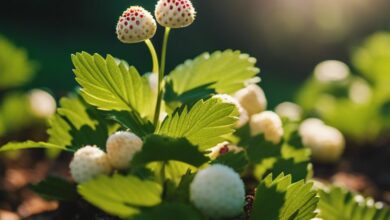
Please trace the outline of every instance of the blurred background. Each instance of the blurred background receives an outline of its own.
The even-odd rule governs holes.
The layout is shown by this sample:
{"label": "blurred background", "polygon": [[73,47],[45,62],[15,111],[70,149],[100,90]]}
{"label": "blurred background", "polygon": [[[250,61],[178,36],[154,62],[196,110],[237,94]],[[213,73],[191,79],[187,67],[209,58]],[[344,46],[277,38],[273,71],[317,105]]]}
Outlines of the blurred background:
{"label": "blurred background", "polygon": [[[212,51],[233,48],[250,54],[258,59],[258,65],[261,69],[262,85],[272,107],[283,100],[291,100],[296,90],[312,71],[318,62],[328,59],[336,59],[349,63],[351,50],[369,35],[377,31],[390,29],[390,2],[386,0],[293,0],[248,0],[244,1],[222,0],[203,1],[193,0],[198,12],[198,18],[190,28],[174,31],[170,43],[168,62],[168,68],[172,69],[184,59],[191,58],[205,51]],[[111,54],[126,60],[143,71],[148,71],[149,55],[145,45],[123,45],[116,39],[115,30],[117,18],[128,5],[140,4],[153,12],[155,0],[110,1],[96,0],[92,2],[84,0],[53,1],[45,0],[20,2],[16,1],[3,2],[0,8],[0,34],[28,51],[29,57],[37,62],[37,75],[26,87],[48,87],[58,98],[75,86],[70,58],[70,54],[80,51],[95,52],[103,54]],[[160,31],[154,40],[158,47],[162,36]]]}

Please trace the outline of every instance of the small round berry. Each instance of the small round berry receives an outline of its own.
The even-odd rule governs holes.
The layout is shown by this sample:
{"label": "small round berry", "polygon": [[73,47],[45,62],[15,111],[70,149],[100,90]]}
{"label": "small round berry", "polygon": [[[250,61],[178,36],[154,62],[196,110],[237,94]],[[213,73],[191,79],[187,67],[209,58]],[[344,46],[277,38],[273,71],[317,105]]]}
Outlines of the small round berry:
{"label": "small round berry", "polygon": [[109,174],[111,170],[111,167],[109,163],[106,155],[103,151],[98,148],[94,146],[85,146],[76,151],[72,160],[70,164],[70,170],[72,176],[76,182],[81,183],[87,181],[100,174]]}
{"label": "small round berry", "polygon": [[348,66],[344,63],[340,61],[334,60],[328,60],[320,63],[315,67],[314,74],[315,78],[320,82],[325,83],[332,82],[336,82],[344,80],[350,75],[350,71]]}
{"label": "small round berry", "polygon": [[35,116],[39,118],[47,118],[55,113],[56,109],[56,102],[52,95],[47,92],[43,90],[38,89],[34,89],[30,91],[29,96],[29,102],[31,110],[34,115]]}
{"label": "small round berry", "polygon": [[345,140],[341,132],[338,129],[319,123],[323,121],[312,119],[310,119],[305,121],[300,125],[299,132],[302,138],[302,141],[305,146],[311,149],[313,159],[319,162],[328,163],[336,162],[341,156],[344,150],[345,146]]}
{"label": "small round berry", "polygon": [[107,155],[110,163],[114,168],[119,169],[124,169],[129,167],[130,163],[134,156],[137,152],[141,151],[143,143],[139,137],[133,133],[125,131],[120,131],[113,134],[108,138],[106,147],[107,151]]}
{"label": "small round berry", "polygon": [[193,181],[190,186],[190,199],[192,202],[202,213],[211,218],[224,218],[235,217],[241,213],[245,204],[245,191],[244,184],[239,175],[231,168],[220,164],[216,164],[210,166],[207,168],[198,172],[195,176]]}
{"label": "small round berry", "polygon": [[165,27],[176,28],[182,28],[191,25],[195,19],[196,12],[190,0],[158,0],[155,10],[155,16],[159,24]]}
{"label": "small round berry", "polygon": [[250,121],[251,136],[252,135],[254,136],[260,134],[264,134],[266,140],[271,142],[275,144],[279,144],[283,136],[284,132],[282,122],[279,116],[275,113],[271,111],[266,111],[253,115]]}
{"label": "small round berry", "polygon": [[120,41],[124,43],[135,43],[144,41],[151,38],[155,35],[157,27],[156,23],[152,15],[148,11],[143,8],[139,6],[131,6],[125,11],[123,13],[119,18],[116,29],[117,36]]}
{"label": "small round berry", "polygon": [[237,121],[236,128],[239,128],[246,124],[249,120],[249,117],[247,112],[236,99],[229,95],[225,94],[216,94],[218,95],[214,95],[212,98],[220,99],[222,102],[231,104],[235,105],[239,113],[239,120]]}
{"label": "small round berry", "polygon": [[298,105],[294,103],[290,102],[283,102],[276,106],[275,111],[279,116],[283,118],[283,117],[287,118],[292,121],[300,121],[302,117],[303,113],[303,112],[302,108]]}
{"label": "small round berry", "polygon": [[264,92],[258,85],[254,84],[251,84],[246,87],[236,92],[236,93],[234,97],[238,100],[241,105],[247,112],[249,116],[251,116],[257,113],[259,113],[265,110],[267,106],[267,101]]}

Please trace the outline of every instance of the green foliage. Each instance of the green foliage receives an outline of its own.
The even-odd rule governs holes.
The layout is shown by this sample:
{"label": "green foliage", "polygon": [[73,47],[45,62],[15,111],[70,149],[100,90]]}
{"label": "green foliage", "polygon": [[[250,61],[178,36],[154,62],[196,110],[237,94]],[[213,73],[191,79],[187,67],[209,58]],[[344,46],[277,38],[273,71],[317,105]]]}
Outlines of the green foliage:
{"label": "green foliage", "polygon": [[201,100],[196,103],[190,108],[186,106],[176,110],[174,113],[166,118],[156,133],[159,134],[177,138],[181,137],[185,137],[193,144],[199,146],[201,150],[204,150],[214,146],[219,143],[224,141],[223,136],[233,133],[235,124],[238,118],[238,112],[236,108],[233,104],[224,103],[217,99],[209,99],[205,101]]}
{"label": "green foliage", "polygon": [[316,197],[316,191],[312,190],[312,183],[304,183],[304,181],[292,182],[291,174],[286,176],[283,173],[274,179],[272,179],[272,175],[268,175],[259,185],[256,192],[255,201],[253,207],[251,220],[263,220],[261,219],[269,220],[294,220],[292,219],[309,220],[316,216],[315,210],[318,202],[318,197]]}
{"label": "green foliage", "polygon": [[390,75],[388,74],[390,71],[390,32],[380,32],[374,34],[364,41],[362,45],[355,50],[352,57],[353,64],[357,67],[359,71],[367,77],[372,80],[377,84],[385,84],[390,82]]}
{"label": "green foliage", "polygon": [[25,50],[20,48],[15,47],[11,42],[4,38],[5,37],[0,36],[0,89],[7,89],[20,86],[30,81],[34,74],[37,68],[35,63],[30,61]]}
{"label": "green foliage", "polygon": [[148,135],[153,133],[155,129],[153,124],[148,120],[141,117],[138,113],[134,111],[130,112],[126,111],[113,111],[108,113],[109,117],[110,118],[117,122],[124,128],[128,129],[132,132],[141,137]]}
{"label": "green foliage", "polygon": [[390,127],[389,122],[383,112],[386,104],[390,99],[390,64],[390,32],[380,32],[372,35],[354,50],[351,57],[353,66],[362,76],[354,74],[344,80],[337,82],[322,82],[316,79],[316,77],[311,77],[299,91],[297,97],[297,103],[301,105],[308,115],[316,115],[322,118],[326,123],[339,129],[342,133],[359,142],[372,141],[376,139],[385,132]]}
{"label": "green foliage", "polygon": [[246,54],[242,54],[238,51],[227,50],[222,52],[218,51],[211,54],[205,53],[192,60],[187,60],[184,64],[180,65],[170,73],[167,80],[172,86],[176,94],[180,95],[186,92],[199,87],[209,85],[209,88],[214,89],[219,93],[225,93],[230,94],[244,87],[245,82],[255,77],[259,70],[259,69],[255,67],[256,59]]}
{"label": "green foliage", "polygon": [[200,213],[197,211],[192,207],[191,206],[180,203],[163,203],[163,204],[145,211],[141,214],[134,217],[134,220],[150,220],[161,219],[165,220],[172,219],[176,219],[197,220],[201,220],[203,219]]}
{"label": "green foliage", "polygon": [[[284,140],[280,144],[276,144],[266,141],[264,135],[251,136],[250,133],[249,126],[244,126],[238,130],[235,134],[239,140],[239,146],[246,148],[246,153],[250,163],[254,165],[254,176],[259,179],[268,174],[278,175],[279,173],[291,174],[293,181],[297,181],[309,178],[311,170],[310,155],[310,150],[306,148],[302,145],[301,140],[296,130],[296,126],[291,126],[290,131],[286,128]],[[286,124],[285,126],[290,126]]]}
{"label": "green foliage", "polygon": [[9,134],[17,131],[21,129],[25,128],[33,122],[34,122],[34,118],[29,107],[30,105],[28,95],[24,94],[21,92],[9,92],[4,94],[4,95],[0,101],[0,127],[3,127],[3,129],[0,128],[0,136]]}
{"label": "green foliage", "polygon": [[157,162],[180,161],[197,167],[208,161],[208,158],[201,153],[196,146],[192,145],[187,139],[183,138],[172,138],[165,136],[153,135],[145,137],[143,146],[142,151],[136,154],[133,159],[132,162],[133,165],[141,165],[146,164],[152,162]]}
{"label": "green foliage", "polygon": [[226,153],[217,157],[216,159],[211,162],[211,164],[223,164],[232,168],[238,173],[242,173],[245,169],[247,166],[249,161],[245,152],[233,153],[235,152],[230,152]]}
{"label": "green foliage", "polygon": [[48,177],[44,180],[36,184],[31,185],[30,187],[34,192],[39,194],[42,197],[48,200],[72,201],[73,201],[78,198],[78,195],[75,186],[62,178],[51,176],[52,177]]}
{"label": "green foliage", "polygon": [[0,152],[11,151],[24,149],[39,148],[55,149],[66,150],[66,148],[62,146],[54,144],[42,142],[27,141],[25,142],[12,142],[8,143],[0,148]]}
{"label": "green foliage", "polygon": [[162,188],[158,183],[147,180],[142,180],[134,176],[123,176],[119,174],[115,174],[111,177],[105,176],[101,176],[81,184],[78,187],[78,191],[83,198],[92,204],[109,213],[123,218],[127,218],[140,212],[140,207],[151,207],[160,204],[161,200]]}
{"label": "green foliage", "polygon": [[78,97],[70,97],[68,98],[63,98],[59,101],[61,106],[57,111],[57,112],[49,121],[50,127],[48,130],[48,134],[50,135],[49,142],[50,143],[65,147],[70,150],[74,151],[86,145],[96,145],[105,150],[105,145],[109,134],[108,127],[104,117],[96,110],[84,103],[82,99]]}
{"label": "green foliage", "polygon": [[99,108],[99,109],[108,111],[112,110],[123,111],[136,111],[142,117],[152,118],[154,113],[155,99],[151,91],[148,81],[145,77],[141,77],[137,70],[132,66],[128,67],[128,65],[121,61],[117,60],[109,54],[105,59],[97,54],[91,55],[85,52],[72,55],[72,60],[75,67],[74,72],[76,76],[76,80],[82,87],[81,91],[83,96],[88,103]]}
{"label": "green foliage", "polygon": [[381,208],[382,205],[375,204],[372,199],[368,199],[356,194],[347,191],[347,190],[337,187],[332,187],[328,190],[320,190],[319,192],[320,200],[318,205],[319,211],[319,217],[325,220],[369,220],[373,219],[378,220],[386,220],[390,218],[390,208]]}

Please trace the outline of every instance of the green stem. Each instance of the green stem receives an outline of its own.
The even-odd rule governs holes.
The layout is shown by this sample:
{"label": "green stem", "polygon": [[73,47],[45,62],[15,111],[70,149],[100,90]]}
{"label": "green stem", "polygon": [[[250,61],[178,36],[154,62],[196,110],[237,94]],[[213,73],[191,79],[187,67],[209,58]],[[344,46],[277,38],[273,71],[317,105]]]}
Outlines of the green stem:
{"label": "green stem", "polygon": [[168,41],[169,37],[170,29],[169,27],[166,27],[165,30],[162,48],[161,60],[161,64],[159,73],[158,78],[158,94],[155,112],[154,119],[154,124],[157,128],[158,124],[160,115],[162,98],[163,94],[163,90],[162,87],[164,75],[166,61],[166,57]]}
{"label": "green stem", "polygon": [[159,68],[159,66],[157,54],[152,42],[148,39],[146,41],[145,39],[145,44],[146,44],[150,52],[152,59],[153,65],[152,72],[156,74],[158,74]]}

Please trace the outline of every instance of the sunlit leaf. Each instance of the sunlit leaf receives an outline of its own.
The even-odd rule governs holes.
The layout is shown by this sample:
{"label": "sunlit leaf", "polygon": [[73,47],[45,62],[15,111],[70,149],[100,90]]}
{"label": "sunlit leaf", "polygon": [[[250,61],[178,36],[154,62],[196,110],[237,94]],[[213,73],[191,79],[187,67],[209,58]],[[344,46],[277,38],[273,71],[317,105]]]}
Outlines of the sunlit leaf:
{"label": "sunlit leaf", "polygon": [[139,113],[141,117],[153,117],[155,103],[155,99],[152,93],[147,79],[141,76],[133,66],[128,67],[124,62],[120,62],[110,55],[105,58],[97,54],[91,55],[85,52],[73,54],[72,56],[72,60],[75,67],[74,72],[76,76],[76,81],[82,86],[82,95],[88,103],[97,107],[102,110],[131,111],[135,111]]}
{"label": "sunlit leaf", "polygon": [[166,118],[157,132],[159,134],[177,138],[181,137],[185,137],[193,144],[199,146],[201,150],[204,150],[214,146],[224,140],[223,136],[233,133],[236,122],[238,118],[238,112],[236,108],[233,104],[223,103],[217,99],[209,99],[205,101],[201,100],[196,103],[190,108],[186,106],[177,110],[171,115]]}
{"label": "sunlit leaf", "polygon": [[369,220],[373,219],[378,220],[385,220],[390,219],[390,208],[384,208],[382,204],[375,203],[373,199],[365,198],[360,195],[355,194],[348,191],[339,187],[332,187],[327,190],[320,190],[319,192],[320,200],[318,205],[319,211],[319,217],[325,220],[345,220],[349,219],[358,220]]}
{"label": "sunlit leaf", "polygon": [[245,86],[245,82],[255,77],[259,70],[259,69],[255,67],[256,59],[246,54],[242,54],[238,51],[227,50],[222,52],[218,51],[211,54],[205,53],[192,60],[188,60],[183,64],[179,66],[169,74],[167,81],[172,83],[174,92],[180,95],[195,88],[211,84],[209,88],[215,89],[219,93],[233,93]]}
{"label": "sunlit leaf", "polygon": [[162,187],[158,183],[147,180],[142,180],[134,176],[123,176],[119,174],[115,174],[111,177],[107,176],[100,176],[78,186],[78,191],[84,199],[108,213],[114,215],[124,218],[134,215],[140,212],[139,207],[151,207],[159,204],[161,200]]}
{"label": "sunlit leaf", "polygon": [[292,182],[291,175],[284,176],[284,174],[281,174],[273,180],[272,175],[268,175],[259,185],[256,192],[255,201],[253,206],[251,219],[256,220],[292,220],[296,219],[303,220],[309,220],[316,216],[315,210],[318,202],[318,197],[316,197],[316,191],[312,190],[312,183],[304,183],[304,181]]}

